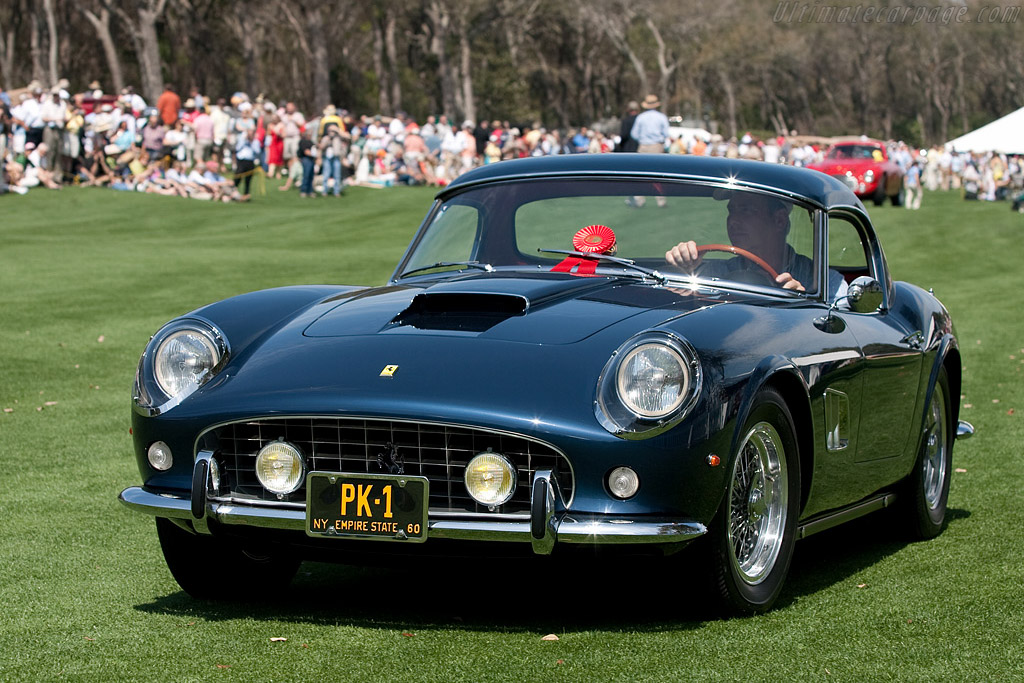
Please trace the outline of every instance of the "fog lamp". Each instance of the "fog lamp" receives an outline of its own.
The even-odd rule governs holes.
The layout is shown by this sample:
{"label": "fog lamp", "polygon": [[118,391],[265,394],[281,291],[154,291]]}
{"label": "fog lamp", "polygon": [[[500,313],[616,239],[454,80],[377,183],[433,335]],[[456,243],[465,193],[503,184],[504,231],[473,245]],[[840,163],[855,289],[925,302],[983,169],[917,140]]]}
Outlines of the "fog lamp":
{"label": "fog lamp", "polygon": [[608,476],[608,487],[611,494],[620,499],[626,499],[635,495],[639,488],[639,478],[636,472],[628,467],[618,467],[611,471]]}
{"label": "fog lamp", "polygon": [[468,493],[477,503],[491,507],[499,506],[511,499],[516,487],[516,469],[503,455],[491,452],[477,454],[467,465],[464,478]]}
{"label": "fog lamp", "polygon": [[264,446],[257,455],[255,468],[257,477],[260,482],[268,491],[280,495],[288,494],[298,489],[302,484],[305,472],[305,465],[302,457],[297,448],[283,441],[277,441]]}
{"label": "fog lamp", "polygon": [[147,453],[147,457],[150,465],[155,469],[159,471],[165,471],[171,468],[173,461],[172,453],[168,445],[160,440],[150,445]]}

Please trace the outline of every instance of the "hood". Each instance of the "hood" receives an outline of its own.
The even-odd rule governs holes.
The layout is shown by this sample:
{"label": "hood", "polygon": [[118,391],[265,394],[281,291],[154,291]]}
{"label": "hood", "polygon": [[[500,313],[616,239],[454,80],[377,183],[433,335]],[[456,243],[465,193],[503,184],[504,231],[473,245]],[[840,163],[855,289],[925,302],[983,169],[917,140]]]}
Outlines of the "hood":
{"label": "hood", "polygon": [[479,273],[414,285],[395,285],[361,291],[337,304],[306,327],[303,335],[314,338],[381,335],[472,336],[493,340],[545,344],[571,344],[586,338],[611,325],[653,309],[664,310],[664,319],[731,298],[717,291],[713,300],[707,296],[682,296],[668,289],[628,278],[582,277],[545,272],[541,273]]}

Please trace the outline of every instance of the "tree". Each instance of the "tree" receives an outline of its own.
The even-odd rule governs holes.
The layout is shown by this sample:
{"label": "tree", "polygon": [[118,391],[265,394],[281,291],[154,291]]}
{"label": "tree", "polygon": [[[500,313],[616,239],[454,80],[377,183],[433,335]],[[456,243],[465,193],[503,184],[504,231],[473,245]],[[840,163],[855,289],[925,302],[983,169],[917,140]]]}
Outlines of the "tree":
{"label": "tree", "polygon": [[101,2],[98,7],[90,7],[84,4],[75,5],[78,10],[85,17],[96,32],[96,36],[102,46],[111,78],[112,85],[115,92],[120,92],[125,86],[123,74],[119,55],[114,43],[111,32],[110,23],[111,14],[108,6]]}
{"label": "tree", "polygon": [[157,23],[166,9],[168,0],[127,0],[128,10],[112,0],[103,0],[105,6],[116,14],[122,24],[124,29],[131,37],[138,61],[143,92],[149,101],[155,102],[163,90],[164,81],[162,74]]}

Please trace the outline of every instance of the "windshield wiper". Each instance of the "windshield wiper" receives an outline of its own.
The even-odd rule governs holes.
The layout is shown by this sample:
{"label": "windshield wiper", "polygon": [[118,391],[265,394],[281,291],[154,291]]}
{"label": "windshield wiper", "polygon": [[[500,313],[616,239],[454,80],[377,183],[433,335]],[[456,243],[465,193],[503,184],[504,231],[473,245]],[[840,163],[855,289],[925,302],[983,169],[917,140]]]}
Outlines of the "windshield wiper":
{"label": "windshield wiper", "polygon": [[579,257],[585,259],[595,259],[601,261],[605,261],[626,267],[651,277],[663,284],[668,279],[658,271],[641,266],[631,260],[612,256],[605,254],[587,253],[576,251],[538,248],[538,253],[547,253],[560,254]]}
{"label": "windshield wiper", "polygon": [[494,267],[490,264],[481,263],[478,261],[441,261],[434,264],[413,269],[402,274],[399,279],[407,277],[413,274],[438,268],[463,266],[474,268],[488,272],[494,272]]}

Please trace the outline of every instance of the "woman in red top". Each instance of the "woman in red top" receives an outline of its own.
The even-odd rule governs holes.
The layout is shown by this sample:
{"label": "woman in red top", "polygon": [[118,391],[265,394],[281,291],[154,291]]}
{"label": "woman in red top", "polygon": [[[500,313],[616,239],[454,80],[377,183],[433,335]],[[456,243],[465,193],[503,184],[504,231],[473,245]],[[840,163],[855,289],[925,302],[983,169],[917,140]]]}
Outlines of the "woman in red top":
{"label": "woman in red top", "polygon": [[268,119],[267,132],[267,155],[268,175],[271,179],[279,177],[281,167],[284,165],[283,157],[284,135],[285,124],[280,119],[277,115],[270,115]]}

